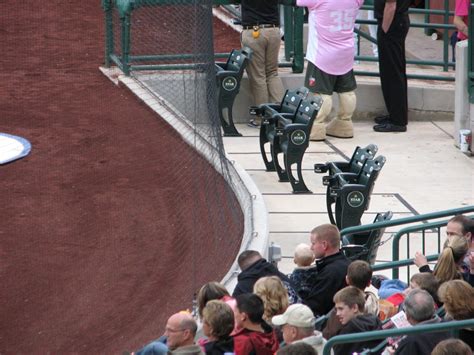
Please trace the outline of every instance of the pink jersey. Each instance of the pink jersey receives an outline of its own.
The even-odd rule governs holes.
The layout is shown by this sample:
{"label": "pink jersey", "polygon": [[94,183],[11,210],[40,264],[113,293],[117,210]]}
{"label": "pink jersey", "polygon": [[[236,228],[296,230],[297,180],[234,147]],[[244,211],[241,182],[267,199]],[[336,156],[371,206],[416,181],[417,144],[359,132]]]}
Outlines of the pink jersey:
{"label": "pink jersey", "polygon": [[[455,15],[461,17],[466,25],[468,25],[469,4],[469,0],[456,0],[455,5]],[[460,32],[458,32],[458,38],[459,40],[463,40],[467,39],[467,36]]]}
{"label": "pink jersey", "polygon": [[354,58],[354,39],[353,35],[354,25],[359,9],[362,5],[364,0],[297,0],[297,5],[303,7],[308,7],[309,11],[309,29],[306,59],[311,62],[321,70],[329,74],[336,75],[341,75],[347,73],[353,68]]}

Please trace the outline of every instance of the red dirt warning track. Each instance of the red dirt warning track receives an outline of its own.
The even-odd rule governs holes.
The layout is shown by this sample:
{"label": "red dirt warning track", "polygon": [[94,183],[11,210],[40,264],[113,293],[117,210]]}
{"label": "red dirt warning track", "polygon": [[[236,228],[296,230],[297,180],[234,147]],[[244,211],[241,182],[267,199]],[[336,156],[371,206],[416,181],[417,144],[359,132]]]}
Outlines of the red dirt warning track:
{"label": "red dirt warning track", "polygon": [[[161,335],[167,317],[173,312],[189,306],[192,293],[204,282],[222,277],[236,254],[243,226],[241,213],[223,226],[196,225],[196,221],[223,210],[223,206],[213,205],[197,212],[187,208],[188,201],[207,201],[211,192],[183,188],[185,182],[192,179],[211,181],[215,188],[213,194],[224,195],[225,183],[173,130],[125,89],[115,86],[97,70],[103,61],[103,16],[99,0],[75,1],[70,0],[32,1],[4,0],[0,13],[0,41],[3,45],[0,60],[0,131],[25,137],[32,142],[32,153],[25,159],[0,167],[1,222],[0,227],[0,353],[97,353],[106,354],[132,350]],[[224,25],[215,23],[216,51],[223,52],[239,46],[238,34],[226,30]],[[180,160],[191,161],[196,169],[165,169]],[[176,156],[167,148],[173,144],[180,156]],[[237,206],[235,199],[225,206]],[[223,243],[226,238],[234,243]]]}

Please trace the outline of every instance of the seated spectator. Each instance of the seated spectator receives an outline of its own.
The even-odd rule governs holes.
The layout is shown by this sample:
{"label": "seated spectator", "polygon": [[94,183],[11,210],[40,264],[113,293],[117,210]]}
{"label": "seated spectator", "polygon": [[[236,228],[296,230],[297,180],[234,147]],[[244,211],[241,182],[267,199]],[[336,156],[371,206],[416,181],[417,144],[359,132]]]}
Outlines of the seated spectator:
{"label": "seated spectator", "polygon": [[236,321],[241,329],[238,333],[233,336],[234,340],[234,351],[235,355],[246,355],[254,353],[260,355],[272,355],[279,349],[279,343],[275,331],[263,320],[264,308],[263,302],[260,297],[254,294],[241,294],[236,297],[237,304],[236,317]]}
{"label": "seated spectator", "polygon": [[234,348],[233,339],[230,335],[234,328],[234,313],[230,306],[224,302],[216,300],[212,300],[207,303],[203,310],[203,333],[207,336],[208,340],[204,345],[205,353],[209,355],[222,355],[226,353],[234,353]]}
{"label": "seated spectator", "polygon": [[[433,274],[441,284],[444,282],[455,279],[463,279],[467,281],[472,285],[474,285],[474,272],[470,274],[470,270],[464,270],[463,265],[462,266],[465,257],[469,250],[469,244],[467,239],[463,236],[454,235],[450,238],[448,238],[447,243],[440,255],[437,263],[434,269]],[[417,252],[415,256],[415,263],[419,268],[419,272],[431,272],[431,271],[426,258],[423,254]],[[474,270],[474,264],[472,268]]]}
{"label": "seated spectator", "polygon": [[[234,312],[236,310],[236,304],[235,299],[230,296],[225,286],[217,282],[210,282],[203,285],[199,291],[197,297],[198,313],[200,320],[203,317],[202,312],[204,308],[208,301],[213,300],[219,300],[223,301],[229,305]],[[203,348],[208,339],[202,338],[197,341]],[[232,334],[238,331],[238,328],[236,324],[234,324],[234,330]]]}
{"label": "seated spectator", "polygon": [[441,304],[438,297],[438,293],[439,283],[435,276],[431,273],[417,273],[412,276],[408,287],[401,292],[396,293],[389,297],[385,301],[381,299],[381,307],[383,314],[378,316],[382,320],[384,320],[391,317],[400,311],[404,309],[403,303],[407,295],[414,289],[422,289],[427,291],[434,299],[436,308],[438,308]]}
{"label": "seated spectator", "polygon": [[287,276],[280,272],[277,268],[262,257],[258,251],[248,250],[241,253],[238,258],[238,262],[239,266],[242,271],[238,276],[238,281],[233,293],[233,297],[246,293],[252,293],[255,282],[260,278],[266,276],[276,276],[280,278],[287,290],[290,303],[295,303],[297,299],[297,296]]}
{"label": "seated spectator", "polygon": [[[341,335],[364,332],[381,329],[381,323],[377,316],[364,313],[365,301],[365,293],[355,286],[349,286],[335,293],[334,299],[336,314],[342,326],[337,335]],[[339,344],[334,346],[334,355],[342,355],[352,354],[355,352],[360,352],[364,349],[373,347],[380,343],[380,340],[373,340],[369,341],[351,343]]]}
{"label": "seated spectator", "polygon": [[281,326],[283,335],[283,340],[287,345],[291,344],[306,343],[314,348],[318,353],[322,353],[322,350],[326,342],[321,333],[314,329],[315,318],[311,310],[308,306],[301,304],[295,304],[288,307],[288,309],[281,315],[274,316],[271,323],[277,326]]}
{"label": "seated spectator", "polygon": [[312,286],[307,294],[300,294],[304,304],[308,305],[312,310],[316,317],[327,314],[332,309],[334,305],[332,300],[335,293],[346,285],[345,278],[349,261],[344,255],[340,249],[340,233],[336,226],[329,224],[324,224],[313,229],[310,236],[311,244],[311,248],[316,259],[316,267],[312,268],[308,280],[308,284]]}
{"label": "seated spectator", "polygon": [[318,355],[318,352],[310,345],[302,342],[298,342],[290,345],[287,345],[279,349],[276,354],[279,355]]}
{"label": "seated spectator", "polygon": [[472,355],[472,350],[467,344],[462,341],[458,339],[448,339],[442,341],[436,345],[431,354],[432,355]]}
{"label": "seated spectator", "polygon": [[194,345],[194,340],[197,330],[197,323],[189,312],[184,311],[172,315],[168,320],[165,327],[164,337],[150,343],[135,353],[137,355],[150,355],[152,354],[157,355],[166,354],[170,351],[173,351],[179,348]]}
{"label": "seated spectator", "polygon": [[295,290],[299,294],[306,294],[310,291],[310,286],[308,283],[308,277],[311,273],[310,269],[315,267],[315,265],[312,265],[314,261],[314,255],[309,245],[302,243],[296,246],[294,254],[294,262],[297,266],[292,273],[288,275],[289,279],[290,279]]}
{"label": "seated spectator", "polygon": [[203,310],[209,300],[219,300],[226,296],[229,296],[229,292],[227,290],[224,285],[223,285],[218,282],[208,282],[201,287],[199,291],[197,296],[198,314],[201,320],[203,316]]}
{"label": "seated spectator", "polygon": [[[435,315],[435,304],[433,299],[427,291],[419,289],[415,289],[408,294],[404,302],[406,318],[410,324],[414,326],[440,323],[441,319]],[[405,355],[429,355],[436,345],[441,341],[449,338],[450,334],[446,331],[431,333],[419,333],[403,337],[400,341],[389,348],[390,353]],[[397,350],[393,349],[394,346]]]}
{"label": "seated spectator", "polygon": [[[350,263],[347,270],[346,283],[351,286],[355,286],[362,291],[364,291],[365,297],[364,313],[371,314],[378,316],[379,310],[379,304],[377,295],[373,292],[373,288],[371,288],[372,269],[369,263],[361,260],[357,260]],[[323,335],[326,340],[336,335],[341,330],[342,326],[336,314],[336,310],[334,308],[330,313],[325,327],[323,330]]]}
{"label": "seated spectator", "polygon": [[[444,307],[446,311],[446,315],[445,319],[450,320],[462,320],[474,318],[474,288],[464,281],[460,280],[451,280],[440,286],[439,293],[440,300],[444,303]],[[474,329],[461,329],[459,332],[459,338],[465,342],[474,350]]]}
{"label": "seated spectator", "polygon": [[[474,235],[474,220],[468,217],[461,215],[457,215],[449,220],[446,227],[446,235],[447,237],[444,244],[444,249],[449,246],[454,236],[463,237],[467,240],[468,249],[474,249],[472,236]],[[470,276],[470,268],[469,253],[466,253],[464,261],[458,263],[458,267],[464,279],[472,285],[470,286],[474,286],[474,276]],[[430,270],[425,256],[418,252],[415,256],[415,263],[419,268],[423,268],[423,272],[429,272]],[[462,252],[460,243],[458,242],[456,254]]]}
{"label": "seated spectator", "polygon": [[275,276],[270,276],[261,278],[255,283],[254,288],[254,294],[258,295],[262,300],[264,304],[264,312],[263,319],[269,324],[271,324],[271,320],[273,316],[284,313],[283,312],[287,309],[289,304],[287,292],[283,284],[279,278]]}

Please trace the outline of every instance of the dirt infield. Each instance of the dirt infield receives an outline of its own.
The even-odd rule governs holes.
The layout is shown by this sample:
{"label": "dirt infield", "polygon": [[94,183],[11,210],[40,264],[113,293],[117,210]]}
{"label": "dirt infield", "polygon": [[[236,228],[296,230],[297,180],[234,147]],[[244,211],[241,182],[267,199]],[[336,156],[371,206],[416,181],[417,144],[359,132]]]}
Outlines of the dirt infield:
{"label": "dirt infield", "polygon": [[[4,0],[0,13],[0,41],[3,45],[0,60],[0,131],[25,137],[32,142],[32,153],[24,159],[0,167],[0,195],[2,199],[0,233],[0,353],[97,353],[108,354],[137,349],[142,344],[159,336],[170,313],[190,306],[191,296],[202,283],[222,277],[238,251],[238,241],[243,231],[241,213],[218,226],[200,222],[213,212],[222,215],[222,206],[209,203],[214,195],[225,196],[227,190],[224,182],[175,132],[124,88],[117,88],[100,73],[98,68],[103,62],[103,16],[99,0],[75,1],[71,0],[31,1]],[[223,24],[215,23],[216,51],[223,52],[239,46],[238,33],[227,32]],[[183,182],[191,179],[213,182],[214,192],[201,189],[183,189]],[[178,160],[193,161],[193,169],[167,169]],[[190,201],[206,204],[204,208],[189,208]],[[232,199],[223,207],[231,209],[238,204]],[[223,243],[223,236],[237,242]],[[223,211],[224,216],[231,216],[233,211]],[[170,144],[178,148],[169,151]]]}

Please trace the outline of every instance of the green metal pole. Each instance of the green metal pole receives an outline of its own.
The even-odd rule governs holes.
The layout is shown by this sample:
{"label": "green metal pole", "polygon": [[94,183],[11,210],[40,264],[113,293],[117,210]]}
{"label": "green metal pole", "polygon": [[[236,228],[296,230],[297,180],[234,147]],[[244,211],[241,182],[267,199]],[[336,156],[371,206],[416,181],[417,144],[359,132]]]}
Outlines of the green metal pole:
{"label": "green metal pole", "polygon": [[110,56],[114,51],[113,26],[113,16],[112,11],[113,9],[112,0],[102,0],[102,6],[104,10],[105,18],[105,58],[104,63],[107,68],[110,67],[111,61]]}
{"label": "green metal pole", "polygon": [[294,37],[294,8],[290,6],[284,6],[284,38],[285,60],[289,62],[294,51],[293,39]]}
{"label": "green metal pole", "polygon": [[304,69],[304,61],[303,38],[304,16],[304,8],[298,7],[294,9],[294,45],[293,64],[292,69],[293,73],[302,73]]}
{"label": "green metal pole", "polygon": [[[424,29],[425,35],[429,36],[432,34],[433,30],[429,28],[426,28]],[[424,17],[425,23],[430,23],[430,17],[429,13],[425,13]],[[430,8],[430,0],[425,0],[425,10],[429,10]]]}
{"label": "green metal pole", "polygon": [[[448,66],[449,58],[449,42],[450,42],[448,29],[446,28],[444,29],[443,30],[443,61],[444,63],[443,67],[443,71],[448,71],[449,65]],[[443,17],[444,19],[443,23],[447,25],[448,23],[449,25],[449,0],[444,0],[444,9],[445,11]]]}
{"label": "green metal pole", "polygon": [[122,55],[123,71],[126,76],[130,76],[130,65],[129,61],[130,49],[130,26],[131,12],[126,11],[121,18],[122,32],[121,40],[122,48]]}

